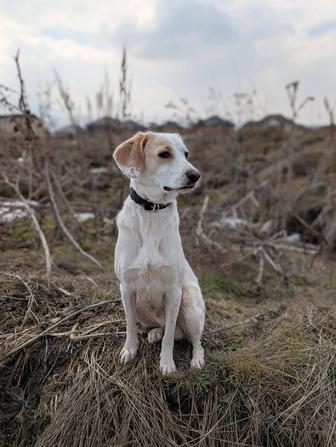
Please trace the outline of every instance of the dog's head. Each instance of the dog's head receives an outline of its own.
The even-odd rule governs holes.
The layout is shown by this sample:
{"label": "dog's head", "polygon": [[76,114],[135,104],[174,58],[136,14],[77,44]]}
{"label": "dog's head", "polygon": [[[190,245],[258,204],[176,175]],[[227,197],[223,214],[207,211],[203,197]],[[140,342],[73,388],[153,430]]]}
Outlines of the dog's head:
{"label": "dog's head", "polygon": [[117,165],[124,174],[129,177],[138,180],[143,186],[161,188],[162,192],[186,192],[193,189],[196,185],[200,177],[200,173],[188,160],[188,150],[179,135],[170,133],[138,132],[136,135],[119,145],[115,150],[113,155]]}

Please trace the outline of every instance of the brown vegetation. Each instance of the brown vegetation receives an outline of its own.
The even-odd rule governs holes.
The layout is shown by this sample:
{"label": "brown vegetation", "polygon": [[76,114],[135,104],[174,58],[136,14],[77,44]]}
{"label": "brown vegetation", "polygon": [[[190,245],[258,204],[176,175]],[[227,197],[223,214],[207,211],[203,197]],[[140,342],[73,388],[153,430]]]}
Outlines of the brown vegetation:
{"label": "brown vegetation", "polygon": [[0,303],[0,446],[100,447],[132,445],[193,446],[241,445],[248,446],[332,446],[336,443],[335,420],[335,320],[336,176],[335,140],[330,128],[308,129],[278,117],[249,124],[238,130],[228,125],[200,123],[187,129],[179,129],[190,150],[192,160],[202,173],[202,184],[196,194],[180,197],[181,232],[186,254],[199,278],[207,306],[205,335],[206,367],[199,371],[188,370],[191,347],[185,342],[176,343],[175,354],[178,373],[163,378],[157,368],[159,347],[146,344],[146,334],[142,333],[140,354],[134,362],[123,367],[118,363],[118,354],[124,338],[125,323],[113,266],[113,250],[116,239],[115,217],[127,192],[127,181],[120,176],[112,162],[112,149],[135,132],[123,122],[119,128],[97,128],[68,135],[37,135],[33,128],[28,104],[24,101],[21,109],[26,123],[14,135],[0,135]]}

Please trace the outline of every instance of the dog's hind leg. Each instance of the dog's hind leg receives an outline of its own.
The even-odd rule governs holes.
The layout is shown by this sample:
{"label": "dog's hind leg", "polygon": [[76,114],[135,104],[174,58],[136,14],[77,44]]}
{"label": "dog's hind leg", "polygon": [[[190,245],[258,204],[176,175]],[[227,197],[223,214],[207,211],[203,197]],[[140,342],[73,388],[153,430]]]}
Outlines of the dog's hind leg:
{"label": "dog's hind leg", "polygon": [[[151,329],[148,334],[148,342],[151,344],[157,343],[161,341],[163,337],[164,332],[164,328],[162,327],[157,327],[152,329]],[[177,325],[176,326],[175,330],[174,339],[176,341],[181,340],[186,337],[185,336],[185,335],[181,328]]]}
{"label": "dog's hind leg", "polygon": [[161,341],[162,337],[163,337],[164,329],[163,327],[157,327],[152,329],[151,329],[148,334],[148,342],[151,344],[157,343]]}

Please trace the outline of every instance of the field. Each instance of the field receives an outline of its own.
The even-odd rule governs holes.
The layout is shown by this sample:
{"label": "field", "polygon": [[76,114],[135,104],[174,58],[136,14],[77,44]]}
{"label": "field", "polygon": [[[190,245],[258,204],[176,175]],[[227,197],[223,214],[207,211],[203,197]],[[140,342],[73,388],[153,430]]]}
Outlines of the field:
{"label": "field", "polygon": [[95,447],[120,446],[332,446],[336,444],[335,336],[336,332],[336,291],[335,258],[336,236],[336,143],[334,127],[308,129],[276,116],[238,129],[224,125],[212,125],[202,122],[187,129],[170,122],[153,130],[180,132],[191,152],[190,159],[202,173],[202,183],[197,192],[179,198],[182,239],[186,255],[199,278],[207,309],[204,339],[206,366],[201,370],[189,370],[191,348],[187,342],[177,342],[174,353],[178,372],[163,378],[158,369],[159,346],[148,345],[145,332],[140,327],[140,350],[137,359],[125,366],[120,365],[118,355],[125,336],[125,323],[116,279],[113,270],[113,253],[117,235],[115,217],[128,191],[128,183],[112,163],[113,148],[136,131],[133,123],[115,123],[101,129],[77,130],[71,135],[38,135],[28,116],[15,124],[15,133],[0,140],[0,303],[0,446]]}

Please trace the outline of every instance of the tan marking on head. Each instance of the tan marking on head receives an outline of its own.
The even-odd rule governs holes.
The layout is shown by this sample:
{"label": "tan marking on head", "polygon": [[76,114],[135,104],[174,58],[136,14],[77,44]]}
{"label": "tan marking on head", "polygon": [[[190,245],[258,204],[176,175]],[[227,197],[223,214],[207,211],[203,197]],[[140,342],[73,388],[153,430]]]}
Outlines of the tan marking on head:
{"label": "tan marking on head", "polygon": [[113,154],[114,159],[117,165],[123,173],[129,177],[138,178],[141,174],[144,169],[145,165],[145,155],[144,151],[148,138],[147,133],[139,132],[136,135],[122,143],[116,148]]}
{"label": "tan marking on head", "polygon": [[[148,140],[146,144],[145,159],[145,173],[148,175],[153,175],[161,165],[174,160],[174,150],[171,146],[169,140],[162,135],[158,135],[152,132],[148,132]],[[163,152],[168,151],[171,155],[171,157],[167,159],[161,158],[159,157],[159,153]]]}
{"label": "tan marking on head", "polygon": [[160,153],[164,152],[168,152],[170,155],[170,157],[165,159],[165,158],[160,159],[164,161],[169,161],[173,159],[174,157],[174,152],[173,148],[169,145],[167,145],[163,147],[161,149],[161,146],[157,152],[158,157]]}

